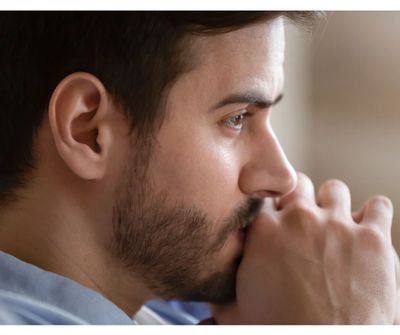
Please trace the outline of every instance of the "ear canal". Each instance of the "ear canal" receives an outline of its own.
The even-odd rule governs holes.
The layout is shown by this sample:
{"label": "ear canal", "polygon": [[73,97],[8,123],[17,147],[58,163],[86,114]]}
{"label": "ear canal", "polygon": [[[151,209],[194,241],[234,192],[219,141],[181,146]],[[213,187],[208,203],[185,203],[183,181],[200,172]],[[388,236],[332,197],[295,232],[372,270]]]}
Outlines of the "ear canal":
{"label": "ear canal", "polygon": [[72,126],[72,136],[76,141],[80,143],[85,144],[91,148],[95,153],[100,153],[100,146],[97,140],[99,132],[98,129],[91,120],[92,120],[96,113],[96,110],[91,112],[87,112],[82,114],[73,121]]}

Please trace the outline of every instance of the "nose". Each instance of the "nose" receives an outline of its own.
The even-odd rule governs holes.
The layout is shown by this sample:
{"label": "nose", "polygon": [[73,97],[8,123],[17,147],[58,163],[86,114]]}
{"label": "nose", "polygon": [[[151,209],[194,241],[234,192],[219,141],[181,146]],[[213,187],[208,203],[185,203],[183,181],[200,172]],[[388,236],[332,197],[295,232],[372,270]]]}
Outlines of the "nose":
{"label": "nose", "polygon": [[261,140],[254,141],[251,147],[251,153],[247,156],[248,160],[242,168],[239,179],[239,186],[242,192],[250,196],[265,197],[280,197],[293,191],[296,186],[297,180],[297,175],[294,169],[288,160],[281,147],[278,140],[270,128],[263,136]]}

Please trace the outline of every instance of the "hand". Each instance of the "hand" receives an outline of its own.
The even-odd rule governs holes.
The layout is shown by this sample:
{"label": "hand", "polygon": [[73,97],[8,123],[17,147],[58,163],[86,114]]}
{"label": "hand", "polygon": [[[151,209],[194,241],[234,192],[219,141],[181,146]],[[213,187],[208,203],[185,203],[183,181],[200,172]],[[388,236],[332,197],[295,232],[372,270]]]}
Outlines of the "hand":
{"label": "hand", "polygon": [[237,274],[236,300],[233,304],[213,307],[213,316],[218,324],[393,324],[395,320],[397,287],[395,269],[395,255],[392,250],[390,231],[393,211],[391,202],[387,198],[380,196],[369,199],[360,211],[352,216],[350,194],[346,185],[336,180],[326,182],[321,186],[316,200],[312,183],[306,176],[299,174],[298,184],[294,192],[280,199],[277,206],[271,199],[265,202],[262,212],[249,228],[242,261]]}

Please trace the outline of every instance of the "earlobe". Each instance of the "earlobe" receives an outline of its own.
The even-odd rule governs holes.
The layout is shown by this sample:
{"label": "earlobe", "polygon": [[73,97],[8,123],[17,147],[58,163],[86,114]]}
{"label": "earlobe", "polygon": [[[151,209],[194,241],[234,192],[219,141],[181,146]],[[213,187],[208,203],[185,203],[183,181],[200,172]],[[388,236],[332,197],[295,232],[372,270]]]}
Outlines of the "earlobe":
{"label": "earlobe", "polygon": [[86,73],[73,73],[61,81],[53,93],[50,101],[48,115],[52,133],[58,152],[65,163],[75,174],[81,178],[91,180],[101,179],[105,173],[110,143],[109,128],[107,121],[108,114],[111,110],[107,93],[102,83],[93,75]]}

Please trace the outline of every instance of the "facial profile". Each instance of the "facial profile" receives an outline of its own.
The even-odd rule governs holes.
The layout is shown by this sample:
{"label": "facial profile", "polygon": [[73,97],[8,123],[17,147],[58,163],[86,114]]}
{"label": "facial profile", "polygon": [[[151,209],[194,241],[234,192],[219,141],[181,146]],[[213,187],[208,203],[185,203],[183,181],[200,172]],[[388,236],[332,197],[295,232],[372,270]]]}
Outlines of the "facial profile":
{"label": "facial profile", "polygon": [[217,302],[228,302],[235,298],[235,278],[244,244],[244,233],[242,228],[252,221],[259,211],[265,196],[275,196],[290,191],[294,184],[294,173],[275,137],[269,124],[270,107],[280,98],[283,82],[283,20],[277,19],[270,22],[254,25],[222,35],[199,37],[193,37],[193,53],[196,65],[191,71],[182,75],[173,86],[168,96],[166,118],[153,143],[146,148],[131,151],[116,186],[116,198],[113,208],[113,236],[110,242],[111,250],[129,270],[145,279],[146,285],[160,297]]}

